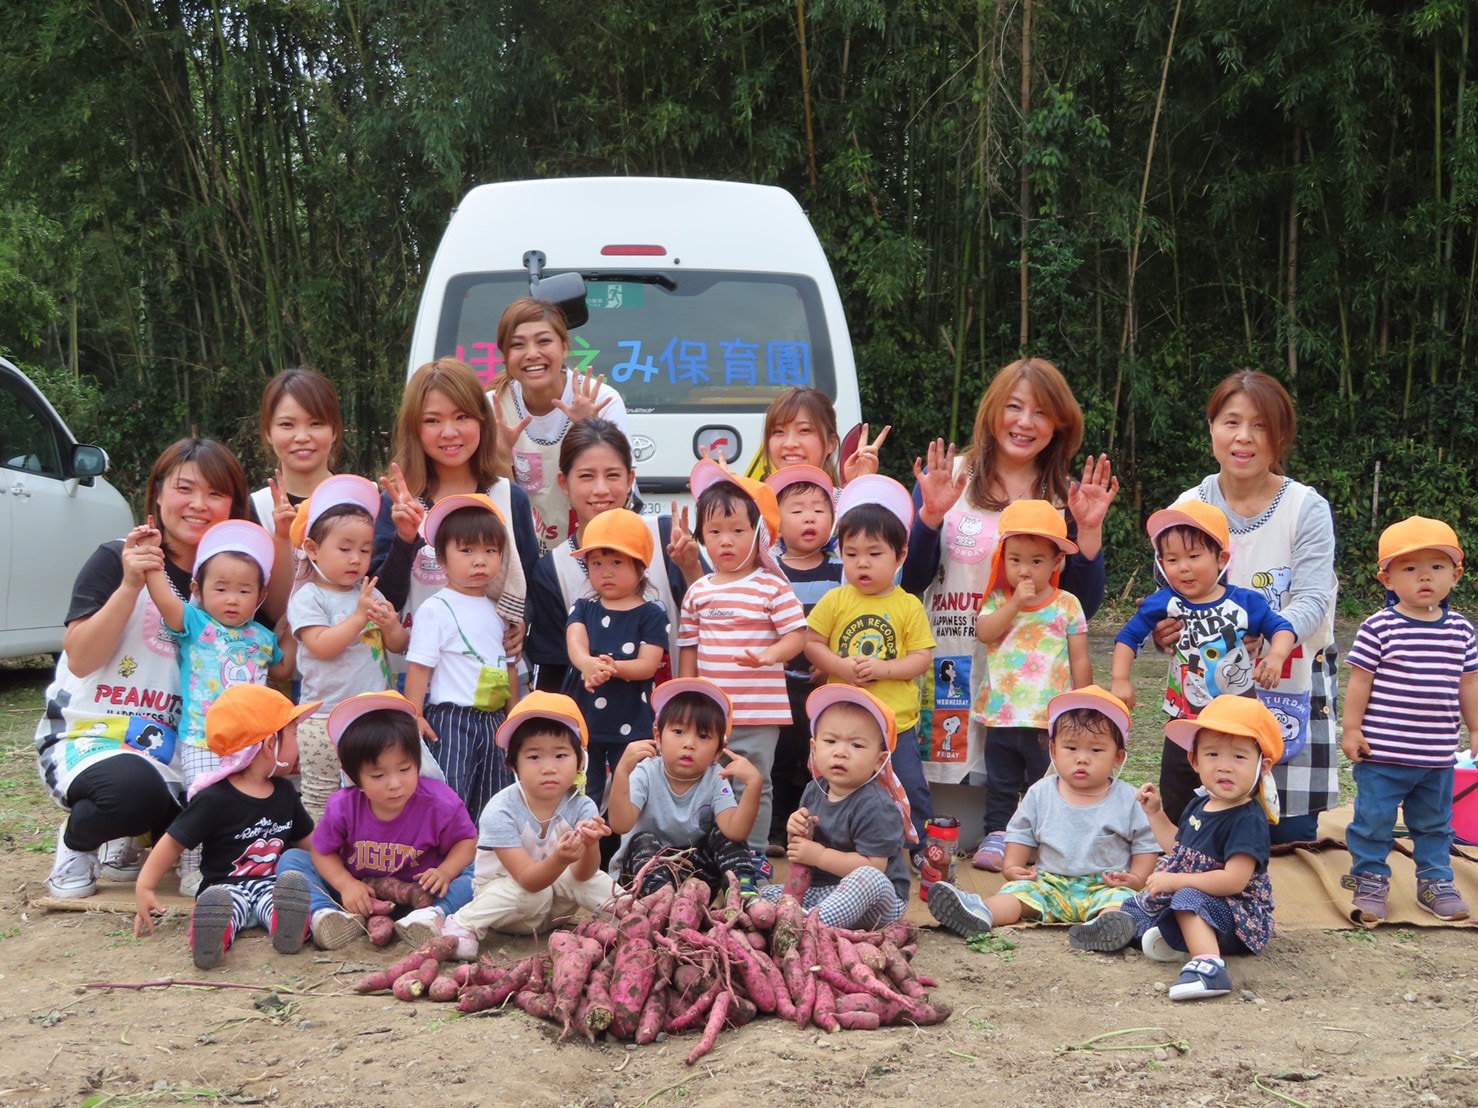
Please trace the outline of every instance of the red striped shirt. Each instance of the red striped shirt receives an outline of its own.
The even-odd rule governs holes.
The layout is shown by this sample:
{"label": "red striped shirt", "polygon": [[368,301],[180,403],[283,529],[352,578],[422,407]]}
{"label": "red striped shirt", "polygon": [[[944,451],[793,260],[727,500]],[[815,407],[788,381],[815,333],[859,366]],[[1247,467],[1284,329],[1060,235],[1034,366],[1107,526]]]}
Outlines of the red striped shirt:
{"label": "red striped shirt", "polygon": [[734,702],[732,726],[785,726],[792,722],[782,664],[757,668],[739,665],[734,658],[745,650],[762,651],[774,645],[783,635],[807,627],[803,611],[787,580],[759,567],[742,580],[719,584],[709,574],[688,587],[683,600],[678,640],[679,647],[697,647],[697,674],[720,685]]}

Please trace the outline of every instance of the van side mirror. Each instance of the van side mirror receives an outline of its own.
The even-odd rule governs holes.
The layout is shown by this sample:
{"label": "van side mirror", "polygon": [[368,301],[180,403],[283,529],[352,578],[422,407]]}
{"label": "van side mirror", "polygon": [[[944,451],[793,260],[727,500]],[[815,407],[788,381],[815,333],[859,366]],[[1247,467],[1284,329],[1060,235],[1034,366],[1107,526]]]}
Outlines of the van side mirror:
{"label": "van side mirror", "polygon": [[84,444],[75,444],[72,449],[70,465],[70,475],[79,478],[95,478],[103,475],[108,468],[109,460],[105,451],[100,447]]}
{"label": "van side mirror", "polygon": [[586,301],[586,285],[582,276],[574,271],[547,277],[532,277],[531,282],[531,295],[539,299],[556,303],[564,314],[568,326],[573,329],[585,324],[589,317]]}

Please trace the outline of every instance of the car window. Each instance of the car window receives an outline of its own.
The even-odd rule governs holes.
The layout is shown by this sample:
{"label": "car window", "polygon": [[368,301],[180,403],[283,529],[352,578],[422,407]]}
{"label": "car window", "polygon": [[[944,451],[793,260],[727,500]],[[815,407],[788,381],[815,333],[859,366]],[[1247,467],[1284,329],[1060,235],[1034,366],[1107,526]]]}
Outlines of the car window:
{"label": "car window", "polygon": [[0,467],[59,478],[63,476],[60,444],[51,418],[17,382],[0,376]]}

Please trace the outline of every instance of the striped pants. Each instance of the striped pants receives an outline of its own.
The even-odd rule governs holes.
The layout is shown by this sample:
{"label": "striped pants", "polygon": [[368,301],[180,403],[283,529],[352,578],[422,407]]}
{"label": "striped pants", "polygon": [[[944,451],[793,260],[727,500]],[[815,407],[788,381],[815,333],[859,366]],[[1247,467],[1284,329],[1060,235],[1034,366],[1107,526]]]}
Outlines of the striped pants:
{"label": "striped pants", "polygon": [[235,936],[248,927],[259,926],[270,933],[272,929],[275,882],[274,878],[256,878],[250,880],[222,885],[230,894],[232,904],[231,925],[225,936],[225,945],[228,949]]}
{"label": "striped pants", "polygon": [[448,784],[463,801],[473,820],[477,821],[489,800],[500,791],[513,783],[514,777],[495,741],[496,731],[507,715],[504,711],[489,712],[463,705],[440,703],[427,706],[425,717],[439,740],[431,748]]}

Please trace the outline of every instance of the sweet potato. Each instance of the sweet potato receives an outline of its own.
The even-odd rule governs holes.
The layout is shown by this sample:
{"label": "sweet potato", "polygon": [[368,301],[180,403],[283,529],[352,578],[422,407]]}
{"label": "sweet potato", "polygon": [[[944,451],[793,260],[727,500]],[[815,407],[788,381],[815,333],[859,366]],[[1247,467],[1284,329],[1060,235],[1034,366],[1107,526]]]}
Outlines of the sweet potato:
{"label": "sweet potato", "polygon": [[516,993],[513,998],[516,1006],[530,1015],[542,1019],[553,1019],[555,1003],[557,999],[553,993],[524,990]]}
{"label": "sweet potato", "polygon": [[761,897],[756,897],[750,901],[746,909],[747,916],[753,927],[758,931],[767,932],[773,929],[778,915],[777,905]]}
{"label": "sweet potato", "polygon": [[831,988],[824,980],[816,979],[816,995],[811,1019],[819,1029],[829,1033],[839,1029],[835,1007],[836,1001]]}
{"label": "sweet potato", "polygon": [[419,973],[412,971],[403,974],[396,979],[392,987],[392,991],[396,999],[409,1002],[417,999],[426,990],[421,982]]}
{"label": "sweet potato", "polygon": [[589,1043],[595,1043],[595,1032],[588,1022],[588,1015],[590,1003],[590,998],[588,994],[582,994],[579,998],[569,1023],[566,1024],[560,1035],[561,1041],[568,1035],[572,1027],[579,1030]]}
{"label": "sweet potato", "polygon": [[858,957],[861,962],[876,973],[882,973],[886,971],[888,964],[879,947],[869,942],[854,943],[854,948]]}
{"label": "sweet potato", "polygon": [[610,1027],[614,1016],[609,989],[609,981],[612,970],[611,959],[607,959],[594,969],[586,985],[585,994],[586,1004],[584,1014],[585,1025],[592,1031],[603,1031]]}
{"label": "sweet potato", "polygon": [[415,909],[431,907],[435,901],[431,894],[415,882],[392,877],[373,877],[365,881],[373,897],[380,900],[390,901],[394,904]]}
{"label": "sweet potato", "polygon": [[732,992],[720,991],[714,1000],[708,1016],[703,1035],[687,1056],[686,1063],[691,1066],[700,1058],[711,1050],[721,1029],[724,1025],[733,997]]}
{"label": "sweet potato", "polygon": [[805,894],[809,891],[812,879],[812,867],[793,862],[790,866],[787,880],[783,889],[783,894],[794,897],[797,901],[804,901]]}
{"label": "sweet potato", "polygon": [[388,915],[376,915],[368,918],[366,925],[369,938],[373,945],[379,947],[388,946],[395,938],[394,922]]}
{"label": "sweet potato", "polygon": [[877,1030],[881,1025],[881,1018],[876,1012],[862,1011],[837,1012],[836,1019],[840,1028],[846,1030]]}
{"label": "sweet potato", "polygon": [[616,1038],[629,1039],[634,1036],[644,1005],[655,983],[656,975],[656,949],[651,941],[650,920],[637,915],[630,922],[617,949],[610,984],[611,1000],[614,1014],[611,1029]]}
{"label": "sweet potato", "polygon": [[901,950],[905,947],[916,944],[919,934],[917,925],[905,919],[900,919],[883,927],[880,932],[882,940],[891,942]]}
{"label": "sweet potato", "polygon": [[578,936],[596,939],[608,953],[615,946],[619,939],[620,934],[616,926],[610,921],[595,919],[583,923],[576,927],[575,932]]}
{"label": "sweet potato", "polygon": [[669,911],[666,928],[666,933],[670,936],[674,936],[683,929],[697,930],[700,926],[712,894],[708,885],[700,879],[691,877],[684,881],[675,898]]}
{"label": "sweet potato", "polygon": [[428,957],[439,961],[449,960],[455,956],[457,941],[454,937],[441,936],[426,943],[386,969],[364,976],[355,986],[355,992],[364,994],[391,989],[396,979],[405,973],[417,970]]}
{"label": "sweet potato", "polygon": [[726,938],[731,970],[741,980],[746,991],[759,1011],[765,1013],[775,1013],[777,1005],[774,983],[766,970],[760,963],[761,956],[756,953],[740,935],[728,931]]}
{"label": "sweet potato", "polygon": [[733,994],[731,998],[728,1012],[726,1016],[725,1025],[736,1029],[753,1021],[758,1016],[758,1011],[753,1001],[739,994]]}
{"label": "sweet potato", "polygon": [[722,990],[722,983],[716,975],[709,983],[707,988],[690,1004],[675,1015],[669,1016],[664,1025],[664,1030],[669,1034],[681,1033],[696,1025],[710,1009]]}
{"label": "sweet potato", "polygon": [[377,899],[372,897],[371,901],[370,912],[370,916],[389,916],[393,914],[394,910],[397,906],[393,901]]}
{"label": "sweet potato", "polygon": [[796,945],[802,932],[807,925],[807,916],[797,898],[782,895],[776,906],[776,920],[771,930],[770,950],[774,956],[781,957]]}
{"label": "sweet potato", "polygon": [[639,901],[638,906],[651,922],[653,933],[664,932],[676,898],[676,891],[672,885],[666,883]]}
{"label": "sweet potato", "polygon": [[639,1018],[634,1040],[638,1045],[646,1045],[654,1042],[658,1033],[662,1031],[667,1013],[669,986],[660,983],[650,993]]}
{"label": "sweet potato", "polygon": [[460,1013],[469,1014],[496,1007],[498,1002],[493,999],[494,993],[494,986],[467,986],[460,991],[458,1001],[458,1009]]}
{"label": "sweet potato", "polygon": [[554,978],[551,990],[557,995],[556,1014],[568,1028],[591,973],[603,955],[603,949],[597,941],[577,935],[572,931],[557,932],[550,937],[548,947],[552,959]]}
{"label": "sweet potato", "polygon": [[457,1000],[460,986],[452,977],[441,975],[435,978],[427,991],[427,995],[430,1000],[438,1002],[448,1002]]}

